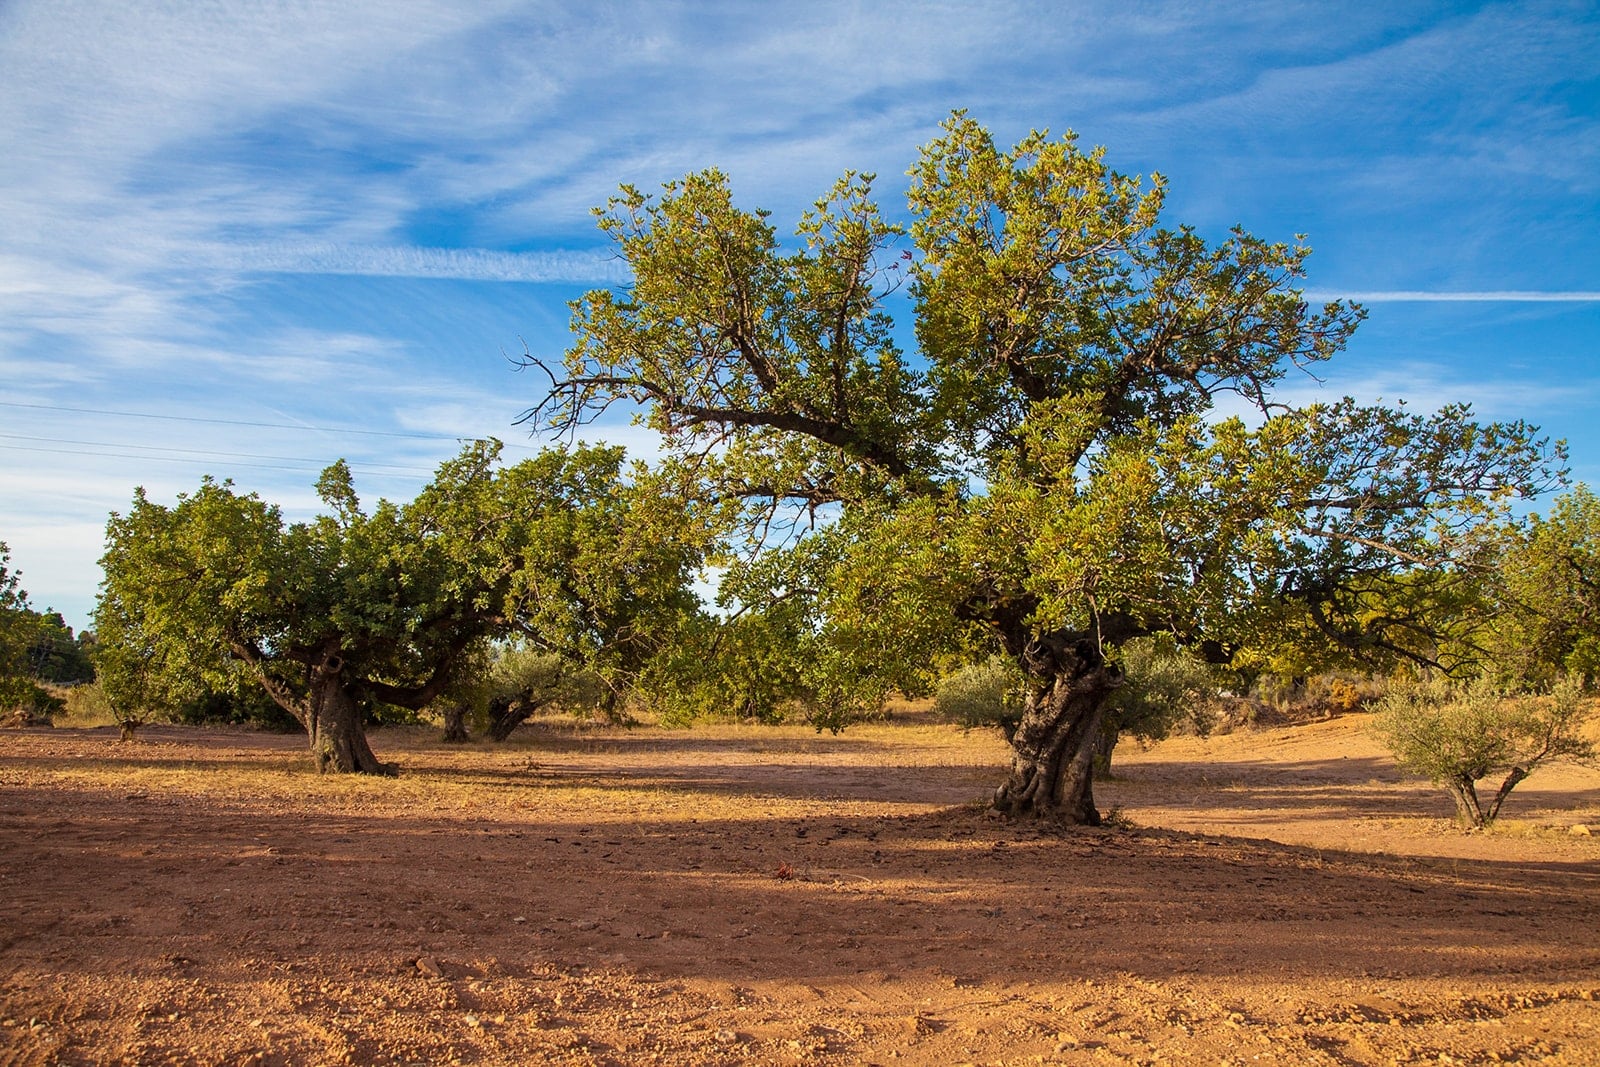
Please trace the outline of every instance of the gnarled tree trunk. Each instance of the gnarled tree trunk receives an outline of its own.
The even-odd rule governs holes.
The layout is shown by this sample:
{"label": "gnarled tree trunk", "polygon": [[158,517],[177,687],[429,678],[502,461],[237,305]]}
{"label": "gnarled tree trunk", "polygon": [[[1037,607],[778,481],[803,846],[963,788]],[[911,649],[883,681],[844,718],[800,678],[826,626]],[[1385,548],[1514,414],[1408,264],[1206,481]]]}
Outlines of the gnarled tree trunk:
{"label": "gnarled tree trunk", "polygon": [[1028,692],[1023,717],[1011,740],[1015,752],[1009,777],[995,792],[994,807],[1009,814],[1052,819],[1075,824],[1100,825],[1100,816],[1093,802],[1092,785],[1096,748],[1101,739],[1106,700],[1123,681],[1118,667],[1107,662],[1094,641],[1080,635],[1060,632],[1028,641],[1018,658],[1033,683]]}
{"label": "gnarled tree trunk", "polygon": [[370,748],[365,733],[360,706],[344,676],[344,660],[336,653],[330,653],[311,669],[310,691],[304,721],[309,737],[311,750],[320,773],[361,773],[393,776],[398,773],[397,765],[380,762]]}
{"label": "gnarled tree trunk", "polygon": [[[428,685],[405,691],[354,677],[344,656],[340,637],[331,637],[312,647],[275,660],[250,641],[234,640],[233,654],[250,665],[258,681],[273,700],[297,719],[307,732],[312,753],[320,773],[360,773],[393,776],[398,774],[398,765],[377,760],[366,739],[360,696],[378,690],[384,698],[414,709],[437,697],[449,678],[442,669]],[[287,661],[303,666],[305,674],[290,684],[271,670],[273,664]]]}
{"label": "gnarled tree trunk", "polygon": [[1115,748],[1120,738],[1120,728],[1115,721],[1107,721],[1103,719],[1097,740],[1095,740],[1093,758],[1095,771],[1104,779],[1112,779],[1112,759]]}
{"label": "gnarled tree trunk", "polygon": [[451,702],[445,706],[443,713],[444,727],[442,742],[457,744],[469,742],[469,733],[466,725],[467,707],[459,702]]}
{"label": "gnarled tree trunk", "polygon": [[1529,764],[1516,764],[1511,767],[1484,815],[1485,825],[1491,823],[1497,819],[1501,807],[1512,790],[1532,772]]}
{"label": "gnarled tree trunk", "polygon": [[526,692],[521,695],[492,697],[489,703],[489,736],[498,743],[507,740],[513,731],[542,707],[551,702],[551,698],[537,698]]}
{"label": "gnarled tree trunk", "polygon": [[1484,814],[1475,787],[1474,780],[1466,775],[1457,775],[1448,778],[1442,783],[1454,802],[1457,812],[1457,817],[1461,825],[1469,829],[1484,829],[1486,825]]}

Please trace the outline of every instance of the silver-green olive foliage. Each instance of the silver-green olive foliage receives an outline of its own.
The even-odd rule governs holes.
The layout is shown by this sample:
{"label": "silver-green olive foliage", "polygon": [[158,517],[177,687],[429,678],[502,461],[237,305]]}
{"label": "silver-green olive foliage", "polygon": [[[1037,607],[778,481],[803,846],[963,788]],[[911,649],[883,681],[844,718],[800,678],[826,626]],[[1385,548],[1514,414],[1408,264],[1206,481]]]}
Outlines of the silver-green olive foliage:
{"label": "silver-green olive foliage", "polygon": [[[1410,572],[1448,570],[1464,537],[1506,503],[1559,477],[1560,456],[1523,424],[1478,425],[1463,406],[1428,415],[1343,401],[1292,410],[1274,398],[1280,382],[1337,354],[1364,314],[1345,302],[1311,308],[1299,293],[1308,247],[1261,240],[1239,229],[1218,242],[1161,221],[1165,180],[1124,177],[1068,136],[1033,133],[1007,152],[965,114],[955,113],[910,169],[908,227],[886,220],[872,199],[870,176],[848,174],[800,222],[796,244],[783,246],[765,213],[735,207],[726,176],[714,170],[691,175],[651,196],[627,185],[598,216],[634,276],[628,288],[591,292],[574,306],[577,340],[560,365],[545,365],[551,389],[529,415],[538,425],[571,431],[615,404],[635,411],[665,438],[670,466],[711,501],[742,504],[729,543],[757,554],[812,542],[791,588],[816,597],[831,687],[866,694],[926,663],[967,626],[985,631],[1030,679],[1013,768],[995,800],[1006,811],[1094,822],[1091,751],[1119,671],[1107,655],[1131,636],[1162,631],[1224,659],[1228,650],[1259,642],[1277,604],[1300,602],[1327,641],[1379,641],[1348,594]],[[891,315],[909,297],[917,350],[900,351]]]}
{"label": "silver-green olive foliage", "polygon": [[[1508,691],[1485,678],[1463,685],[1437,675],[1414,685],[1393,687],[1379,703],[1373,726],[1403,768],[1427,776],[1443,787],[1455,803],[1458,820],[1467,829],[1482,829],[1495,820],[1512,790],[1543,763],[1564,759],[1591,760],[1595,745],[1584,736],[1592,710],[1578,678],[1568,675],[1554,682],[1548,695],[1531,695],[1524,691]],[[1492,774],[1506,775],[1487,805],[1477,794],[1476,782]]]}
{"label": "silver-green olive foliage", "polygon": [[110,520],[98,620],[107,688],[123,700],[150,701],[240,684],[258,684],[306,727],[320,769],[381,774],[391,769],[373,756],[361,724],[375,702],[419,709],[440,695],[485,641],[511,633],[620,682],[688,601],[699,552],[691,541],[664,535],[658,516],[668,498],[625,477],[620,448],[555,449],[510,467],[498,466],[499,442],[479,442],[446,463],[413,502],[362,509],[343,461],[325,470],[317,486],[328,512],[308,522],[285,524],[279,508],[210,479],[169,507],[137,492],[131,510]]}

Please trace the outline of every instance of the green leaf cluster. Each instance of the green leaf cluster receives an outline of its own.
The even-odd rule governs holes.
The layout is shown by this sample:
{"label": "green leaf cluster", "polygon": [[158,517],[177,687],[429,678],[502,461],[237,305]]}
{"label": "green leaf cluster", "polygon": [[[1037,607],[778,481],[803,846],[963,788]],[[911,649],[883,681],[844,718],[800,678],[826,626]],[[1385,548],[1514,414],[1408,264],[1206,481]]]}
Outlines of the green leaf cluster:
{"label": "green leaf cluster", "polygon": [[12,567],[9,547],[0,541],[0,711],[33,703],[39,689],[33,679],[29,654],[37,636],[36,614],[30,608],[26,592],[21,586],[21,575]]}
{"label": "green leaf cluster", "polygon": [[1555,500],[1549,513],[1507,530],[1491,571],[1489,603],[1494,624],[1485,640],[1491,672],[1508,682],[1536,686],[1550,686],[1559,675],[1572,675],[1592,686],[1600,676],[1600,498],[1582,484]]}
{"label": "green leaf cluster", "polygon": [[0,541],[0,712],[16,709],[48,713],[59,710],[62,702],[48,693],[40,683],[75,683],[94,679],[94,671],[88,655],[93,643],[92,635],[75,636],[58,612],[34,610],[21,583],[21,574],[12,567],[9,546]]}
{"label": "green leaf cluster", "polygon": [[1091,820],[1086,757],[1117,681],[1111,658],[1154,635],[1211,663],[1254,669],[1289,662],[1468,670],[1495,530],[1511,524],[1515,502],[1563,482],[1565,450],[1522,422],[1481,423],[1461,404],[1428,413],[1346,400],[1296,407],[1282,400],[1282,383],[1341,352],[1366,314],[1341,300],[1313,306],[1300,289],[1310,251],[1303,238],[1269,242],[1237,228],[1219,237],[1165,221],[1166,180],[1121,174],[1074,136],[1033,132],[1006,149],[966,113],[954,113],[911,166],[904,226],[879,211],[870,175],[846,174],[783,241],[766,212],[739,207],[726,174],[708,169],[648,193],[628,185],[597,214],[633,277],[630,285],[592,292],[573,305],[575,342],[560,361],[526,357],[551,385],[527,416],[537,427],[571,433],[616,407],[661,433],[667,457],[657,472],[703,511],[720,548],[714,560],[736,576],[735,623],[718,644],[745,665],[704,690],[741,708],[770,707],[782,692],[801,691],[829,727],[871,708],[889,691],[928,692],[941,665],[980,646],[1009,658],[1024,676],[1024,720],[1009,796]]}
{"label": "green leaf cluster", "polygon": [[[1373,727],[1401,766],[1444,786],[1456,801],[1459,818],[1468,827],[1481,828],[1494,820],[1512,789],[1542,763],[1558,759],[1586,759],[1594,756],[1593,744],[1583,736],[1583,726],[1593,713],[1577,679],[1559,679],[1548,696],[1517,694],[1485,678],[1464,684],[1436,676],[1408,685],[1396,685],[1379,703]],[[1476,783],[1496,772],[1507,776],[1487,808],[1478,799]]]}
{"label": "green leaf cluster", "polygon": [[346,684],[371,715],[384,705],[419,709],[444,693],[485,643],[516,633],[541,650],[593,671],[614,686],[625,686],[694,601],[688,585],[703,552],[690,507],[673,507],[667,495],[625,470],[620,448],[554,449],[509,467],[499,465],[499,442],[477,442],[441,466],[432,482],[408,505],[381,500],[364,510],[343,461],[328,467],[316,485],[327,512],[307,522],[285,523],[279,508],[210,479],[169,507],[138,491],[127,515],[113,515],[108,527],[105,578],[96,618],[104,683],[113,700],[133,706],[175,707],[205,694],[257,683],[304,723],[308,721],[312,675],[334,657]]}

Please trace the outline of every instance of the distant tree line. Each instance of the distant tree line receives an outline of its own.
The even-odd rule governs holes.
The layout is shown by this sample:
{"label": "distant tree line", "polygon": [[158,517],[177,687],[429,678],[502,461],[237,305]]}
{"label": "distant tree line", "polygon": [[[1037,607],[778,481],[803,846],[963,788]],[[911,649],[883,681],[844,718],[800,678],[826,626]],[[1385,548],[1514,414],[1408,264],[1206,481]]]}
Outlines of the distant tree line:
{"label": "distant tree line", "polygon": [[70,685],[95,679],[92,657],[95,641],[91,632],[75,636],[58,611],[34,611],[21,584],[21,574],[13,568],[9,547],[0,541],[0,713],[18,712],[46,717],[61,706],[61,701],[46,690],[45,685]]}

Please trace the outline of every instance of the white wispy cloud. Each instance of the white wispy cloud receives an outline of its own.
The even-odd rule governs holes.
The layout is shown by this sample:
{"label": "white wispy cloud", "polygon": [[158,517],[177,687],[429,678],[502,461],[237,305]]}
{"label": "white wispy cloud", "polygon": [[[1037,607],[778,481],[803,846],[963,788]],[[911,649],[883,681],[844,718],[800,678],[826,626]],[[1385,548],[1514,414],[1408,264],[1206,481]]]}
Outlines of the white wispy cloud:
{"label": "white wispy cloud", "polygon": [[1308,301],[1346,300],[1362,303],[1405,302],[1474,303],[1585,303],[1600,302],[1600,291],[1556,291],[1510,290],[1466,291],[1432,290],[1357,290],[1309,289],[1303,294]]}
{"label": "white wispy cloud", "polygon": [[626,268],[610,251],[503,252],[494,250],[403,246],[355,246],[310,242],[219,246],[193,253],[194,264],[250,272],[289,273],[426,278],[502,282],[546,283],[550,282],[615,283],[627,278]]}
{"label": "white wispy cloud", "polygon": [[[713,164],[729,172],[740,204],[772,209],[780,233],[846,168],[877,171],[883,205],[893,215],[906,168],[952,107],[967,107],[1006,144],[1037,125],[1109,142],[1114,166],[1183,174],[1182,217],[1206,227],[1264,214],[1280,235],[1308,228],[1339,279],[1362,279],[1360,290],[1321,285],[1311,296],[1379,303],[1518,303],[1521,318],[1559,313],[1569,328],[1597,299],[1589,243],[1600,164],[1600,130],[1592,104],[1562,87],[1592,65],[1600,23],[1582,4],[1483,5],[1475,8],[1353,7],[1337,19],[1295,2],[1199,6],[1175,0],[1117,7],[1025,0],[687,5],[601,0],[581,7],[528,0],[353,0],[349,3],[9,0],[0,10],[0,373],[8,398],[297,424],[302,432],[39,414],[0,409],[8,433],[146,445],[83,458],[35,451],[0,475],[0,512],[20,565],[55,591],[89,585],[103,515],[143,479],[165,492],[191,487],[201,465],[137,459],[159,448],[435,466],[461,436],[498,435],[519,450],[531,444],[510,421],[534,399],[536,382],[505,377],[501,349],[557,353],[568,344],[565,292],[524,287],[608,285],[625,279],[588,213],[625,181],[645,189]],[[1595,411],[1595,383],[1503,378],[1463,365],[1397,365],[1346,384],[1362,396],[1481,401],[1487,413]],[[312,508],[306,473],[243,467],[240,480],[295,508]],[[373,442],[312,428],[344,425],[439,434],[444,440]],[[635,426],[592,428],[649,456],[651,435]],[[384,478],[362,494],[404,496],[418,480]],[[1563,339],[1567,360],[1583,358],[1581,326]]]}
{"label": "white wispy cloud", "polygon": [[1536,421],[1577,404],[1590,405],[1600,396],[1600,377],[1556,381],[1500,376],[1418,360],[1393,360],[1376,367],[1328,368],[1326,381],[1303,374],[1290,374],[1274,394],[1280,402],[1296,407],[1349,395],[1364,403],[1396,404],[1403,401],[1414,410],[1433,411],[1450,404],[1469,404],[1480,417],[1499,420],[1526,419]]}

